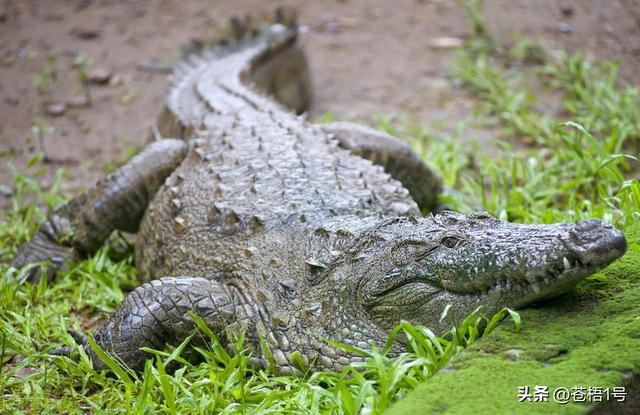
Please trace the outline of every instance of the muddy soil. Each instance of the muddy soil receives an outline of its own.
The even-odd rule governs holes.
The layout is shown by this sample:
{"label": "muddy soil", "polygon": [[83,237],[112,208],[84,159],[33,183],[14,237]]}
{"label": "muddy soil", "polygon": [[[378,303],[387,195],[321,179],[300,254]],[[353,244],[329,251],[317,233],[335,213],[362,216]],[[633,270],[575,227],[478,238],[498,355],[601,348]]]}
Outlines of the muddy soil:
{"label": "muddy soil", "polygon": [[[180,48],[194,38],[216,35],[230,16],[268,12],[281,4],[296,6],[304,34],[300,37],[309,57],[315,88],[315,98],[310,115],[312,119],[329,112],[337,119],[357,119],[373,124],[378,116],[391,114],[448,129],[472,112],[474,102],[448,78],[453,53],[452,49],[433,47],[434,39],[442,37],[469,38],[471,30],[463,12],[454,0],[405,0],[392,2],[379,0],[287,1],[253,0],[227,1],[198,0],[186,1],[147,0],[111,1],[104,0],[46,1],[0,0],[0,185],[0,207],[7,207],[11,191],[11,166],[24,171],[27,162],[41,148],[31,129],[41,116],[44,126],[43,142],[48,160],[41,182],[46,186],[50,184],[55,170],[62,167],[69,171],[69,179],[63,183],[63,191],[72,192],[90,185],[134,148],[143,144],[162,104],[167,87],[166,75],[140,70],[140,65],[153,61],[169,62],[178,59]],[[622,73],[625,82],[638,85],[640,78],[640,3],[635,0],[485,0],[485,13],[489,26],[494,33],[518,32],[531,39],[543,40],[553,47],[583,52],[592,57],[623,60]],[[88,107],[67,107],[62,115],[43,115],[42,99],[33,80],[42,75],[47,56],[55,56],[51,66],[55,75],[51,90],[51,100],[58,103],[77,102],[82,92],[77,70],[72,69],[74,58],[82,52],[91,59],[91,67],[112,72],[106,84],[90,86],[92,105]],[[491,140],[490,134],[478,132],[482,139]]]}

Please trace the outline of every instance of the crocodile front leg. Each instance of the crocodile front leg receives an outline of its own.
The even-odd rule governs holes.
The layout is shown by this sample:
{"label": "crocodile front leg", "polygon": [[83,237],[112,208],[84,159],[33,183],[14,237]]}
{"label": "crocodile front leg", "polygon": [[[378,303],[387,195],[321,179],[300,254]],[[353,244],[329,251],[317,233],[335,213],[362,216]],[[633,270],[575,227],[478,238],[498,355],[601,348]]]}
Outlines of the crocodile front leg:
{"label": "crocodile front leg", "polygon": [[404,187],[408,190],[422,211],[433,211],[437,205],[437,196],[442,191],[441,179],[428,168],[416,153],[406,144],[394,137],[363,125],[346,122],[336,122],[321,125],[322,130],[333,135],[338,141],[340,146],[349,150],[353,153],[383,167],[387,173],[402,183]]}
{"label": "crocodile front leg", "polygon": [[[136,232],[141,218],[150,200],[169,174],[179,165],[186,155],[187,145],[183,140],[165,139],[150,144],[124,165],[100,181],[91,189],[84,194],[75,198],[49,216],[29,242],[20,249],[14,258],[11,265],[17,268],[37,262],[48,261],[53,264],[51,271],[61,267],[66,259],[76,259],[82,254],[92,254],[110,234],[115,229],[130,232]],[[32,281],[37,280],[39,276],[34,268],[28,277]]]}
{"label": "crocodile front leg", "polygon": [[[190,312],[200,316],[215,335],[223,340],[226,326],[235,320],[235,305],[233,297],[223,285],[209,279],[185,277],[175,278],[168,277],[146,283],[129,294],[122,303],[95,332],[94,339],[103,350],[134,370],[142,370],[149,355],[139,349],[143,347],[161,349],[167,344],[178,344],[195,331],[196,326],[191,317]],[[92,361],[96,370],[108,369],[105,365],[90,347],[86,339],[82,336],[80,343]],[[66,348],[54,354],[68,354],[71,350]]]}

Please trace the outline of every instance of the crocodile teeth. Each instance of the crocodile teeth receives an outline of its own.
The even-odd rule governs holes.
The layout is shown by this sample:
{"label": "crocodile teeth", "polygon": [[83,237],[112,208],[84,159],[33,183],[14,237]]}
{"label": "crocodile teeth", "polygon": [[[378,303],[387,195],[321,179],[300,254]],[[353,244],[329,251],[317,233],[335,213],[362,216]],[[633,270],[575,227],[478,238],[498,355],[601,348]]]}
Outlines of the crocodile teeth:
{"label": "crocodile teeth", "polygon": [[541,293],[540,284],[539,282],[534,282],[536,283],[531,283],[531,286],[533,290],[536,294],[540,294]]}
{"label": "crocodile teeth", "polygon": [[569,270],[571,269],[571,265],[569,261],[566,257],[563,257],[563,259],[564,269],[568,271]]}

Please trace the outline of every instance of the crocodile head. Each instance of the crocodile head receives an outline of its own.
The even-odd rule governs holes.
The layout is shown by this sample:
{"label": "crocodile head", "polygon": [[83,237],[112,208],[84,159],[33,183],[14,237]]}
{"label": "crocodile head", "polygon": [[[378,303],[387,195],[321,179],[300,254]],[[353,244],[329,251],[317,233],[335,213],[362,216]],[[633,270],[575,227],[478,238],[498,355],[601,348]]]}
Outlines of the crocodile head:
{"label": "crocodile head", "polygon": [[[484,312],[490,314],[505,306],[516,308],[564,292],[585,277],[596,272],[624,254],[627,245],[624,236],[610,225],[594,218],[574,224],[526,225],[501,221],[485,213],[466,215],[450,212],[423,218],[397,218],[360,237],[358,252],[352,263],[352,269],[362,276],[351,290],[372,321],[382,329],[389,329],[403,319],[440,331],[444,330],[454,321],[458,323],[478,306],[483,306]],[[449,303],[448,319],[440,323],[440,315]]]}

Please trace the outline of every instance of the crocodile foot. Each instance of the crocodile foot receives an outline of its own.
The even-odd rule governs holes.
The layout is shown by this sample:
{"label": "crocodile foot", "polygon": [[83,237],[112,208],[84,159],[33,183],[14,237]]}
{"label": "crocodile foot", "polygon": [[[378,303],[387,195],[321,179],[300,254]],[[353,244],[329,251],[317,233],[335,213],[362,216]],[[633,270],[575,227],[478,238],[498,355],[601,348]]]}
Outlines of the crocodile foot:
{"label": "crocodile foot", "polygon": [[[72,247],[61,244],[57,235],[58,233],[52,221],[46,221],[38,230],[31,240],[20,249],[15,256],[10,265],[16,268],[21,268],[33,264],[24,274],[24,278],[21,282],[28,281],[32,283],[39,283],[44,271],[44,274],[49,282],[53,279],[57,271],[66,269],[66,260],[77,260],[80,256],[78,252]],[[45,267],[37,266],[39,264],[45,265]]]}

